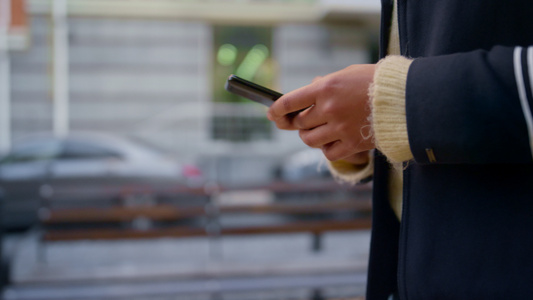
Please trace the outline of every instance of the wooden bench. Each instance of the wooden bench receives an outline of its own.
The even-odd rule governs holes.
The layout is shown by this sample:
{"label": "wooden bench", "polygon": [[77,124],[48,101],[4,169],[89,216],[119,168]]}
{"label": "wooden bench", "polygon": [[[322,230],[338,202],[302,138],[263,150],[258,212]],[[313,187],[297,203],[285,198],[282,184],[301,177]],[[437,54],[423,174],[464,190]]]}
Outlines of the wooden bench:
{"label": "wooden bench", "polygon": [[[250,235],[307,232],[313,234],[313,249],[320,250],[322,234],[329,231],[339,231],[369,229],[371,225],[371,207],[369,186],[358,187],[359,192],[369,194],[365,197],[361,197],[339,201],[312,203],[278,203],[235,205],[217,205],[212,201],[204,207],[181,207],[165,204],[141,207],[129,207],[119,206],[107,208],[43,208],[40,213],[41,231],[41,243],[57,241],[94,240],[136,239],[171,237],[175,238],[192,237],[217,237],[231,235]],[[220,217],[238,214],[264,214],[292,216],[289,221],[266,225],[250,225],[234,227],[221,226],[219,221]],[[293,191],[298,189],[284,184],[276,187],[269,186],[269,191]],[[317,215],[327,216],[316,220],[307,220],[305,216],[315,216]],[[350,216],[339,218],[327,218],[328,214],[332,216],[339,213]],[[193,224],[189,221],[203,219],[203,225]],[[165,225],[152,224],[160,222]]]}

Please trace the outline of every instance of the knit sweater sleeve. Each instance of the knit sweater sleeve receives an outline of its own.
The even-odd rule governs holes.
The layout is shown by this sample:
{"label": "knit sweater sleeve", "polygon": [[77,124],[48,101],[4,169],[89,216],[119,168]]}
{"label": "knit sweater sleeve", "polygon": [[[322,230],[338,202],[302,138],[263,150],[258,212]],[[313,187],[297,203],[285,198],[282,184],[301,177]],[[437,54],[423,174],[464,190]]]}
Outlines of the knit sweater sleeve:
{"label": "knit sweater sleeve", "polygon": [[355,184],[365,179],[370,178],[373,174],[373,156],[369,150],[369,163],[362,165],[355,165],[343,160],[333,161],[327,161],[328,168],[334,177],[339,180],[349,183]]}
{"label": "knit sweater sleeve", "polygon": [[405,96],[407,77],[407,73],[412,60],[406,58],[401,56],[389,56],[379,61],[374,77],[374,81],[371,87],[372,117],[372,124],[376,146],[391,162],[396,163],[407,161],[413,158],[409,145],[407,129],[405,102]]}
{"label": "knit sweater sleeve", "polygon": [[[413,156],[410,150],[407,133],[406,117],[405,110],[405,92],[407,73],[412,60],[399,56],[388,56],[378,63],[374,77],[374,81],[369,90],[369,99],[372,110],[371,118],[376,146],[390,161],[396,163],[411,160]],[[327,163],[332,174],[340,180],[352,183],[356,183],[373,175],[373,160],[370,152],[369,164],[356,166],[342,160]]]}

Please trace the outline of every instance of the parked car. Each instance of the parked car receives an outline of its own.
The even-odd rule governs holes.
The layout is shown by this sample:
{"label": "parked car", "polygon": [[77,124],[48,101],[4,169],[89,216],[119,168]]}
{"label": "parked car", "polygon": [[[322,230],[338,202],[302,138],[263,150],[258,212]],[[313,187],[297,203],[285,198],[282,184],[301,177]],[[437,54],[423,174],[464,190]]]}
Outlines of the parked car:
{"label": "parked car", "polygon": [[307,149],[301,150],[290,155],[281,162],[277,171],[278,173],[279,179],[291,182],[300,182],[304,181],[331,178],[331,174],[328,169],[324,155],[320,149],[309,148]]}
{"label": "parked car", "polygon": [[185,165],[165,156],[150,148],[126,139],[99,133],[74,133],[62,138],[45,135],[34,136],[14,145],[10,153],[0,159],[0,185],[5,193],[4,214],[1,221],[7,229],[26,228],[36,223],[38,210],[44,206],[83,207],[83,206],[104,207],[116,205],[149,205],[162,201],[187,198],[191,185],[201,185],[201,171],[192,164]]}
{"label": "parked car", "polygon": [[308,148],[296,152],[284,158],[279,164],[276,170],[276,180],[283,183],[282,187],[275,193],[275,200],[282,202],[315,202],[348,201],[351,199],[370,199],[371,193],[370,184],[363,184],[353,185],[336,180],[329,170],[325,156],[320,149]]}
{"label": "parked car", "polygon": [[[5,235],[4,228],[0,225],[0,293],[1,295],[5,287],[9,282],[9,273],[10,275],[9,267],[10,265],[6,255],[4,253],[4,239]],[[2,214],[4,201],[4,193],[0,187],[0,215]]]}

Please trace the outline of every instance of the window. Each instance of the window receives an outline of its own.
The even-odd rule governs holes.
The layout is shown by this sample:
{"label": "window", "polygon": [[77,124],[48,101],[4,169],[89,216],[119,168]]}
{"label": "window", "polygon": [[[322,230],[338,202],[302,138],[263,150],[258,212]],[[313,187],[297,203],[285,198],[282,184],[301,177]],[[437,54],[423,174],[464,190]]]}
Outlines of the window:
{"label": "window", "polygon": [[271,125],[268,119],[260,117],[233,116],[214,116],[213,121],[213,139],[223,139],[236,142],[266,139],[271,139]]}
{"label": "window", "polygon": [[[275,62],[271,54],[272,29],[267,27],[216,26],[214,30],[214,71],[213,88],[214,114],[211,124],[211,137],[216,140],[226,140],[236,142],[245,142],[257,140],[272,139],[272,126],[265,116],[263,108],[253,109],[257,104],[228,92],[224,89],[225,81],[230,74],[235,74],[241,77],[275,89],[274,82],[276,77]],[[248,105],[250,109],[241,109]]]}
{"label": "window", "polygon": [[14,149],[13,153],[2,159],[2,164],[22,163],[38,161],[51,159],[57,156],[59,152],[60,146],[59,142],[55,141],[42,141],[38,142],[33,142]]}
{"label": "window", "polygon": [[61,158],[64,159],[91,159],[114,158],[120,158],[120,154],[113,150],[103,146],[91,144],[86,143],[78,141],[66,141]]}

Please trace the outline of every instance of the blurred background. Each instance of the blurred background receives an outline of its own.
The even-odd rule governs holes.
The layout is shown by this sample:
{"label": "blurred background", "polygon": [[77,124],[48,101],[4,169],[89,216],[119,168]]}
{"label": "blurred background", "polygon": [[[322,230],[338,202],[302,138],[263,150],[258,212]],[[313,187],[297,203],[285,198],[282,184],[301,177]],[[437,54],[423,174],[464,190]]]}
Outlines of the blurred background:
{"label": "blurred background", "polygon": [[368,240],[371,183],[353,186],[336,183],[327,170],[320,152],[306,147],[295,132],[280,131],[264,117],[267,108],[224,91],[225,80],[231,73],[285,93],[309,83],[317,76],[323,76],[352,64],[376,62],[378,54],[379,1],[357,0],[0,0],[0,202],[2,234],[2,268],[0,280],[3,299],[360,299],[364,294]]}

